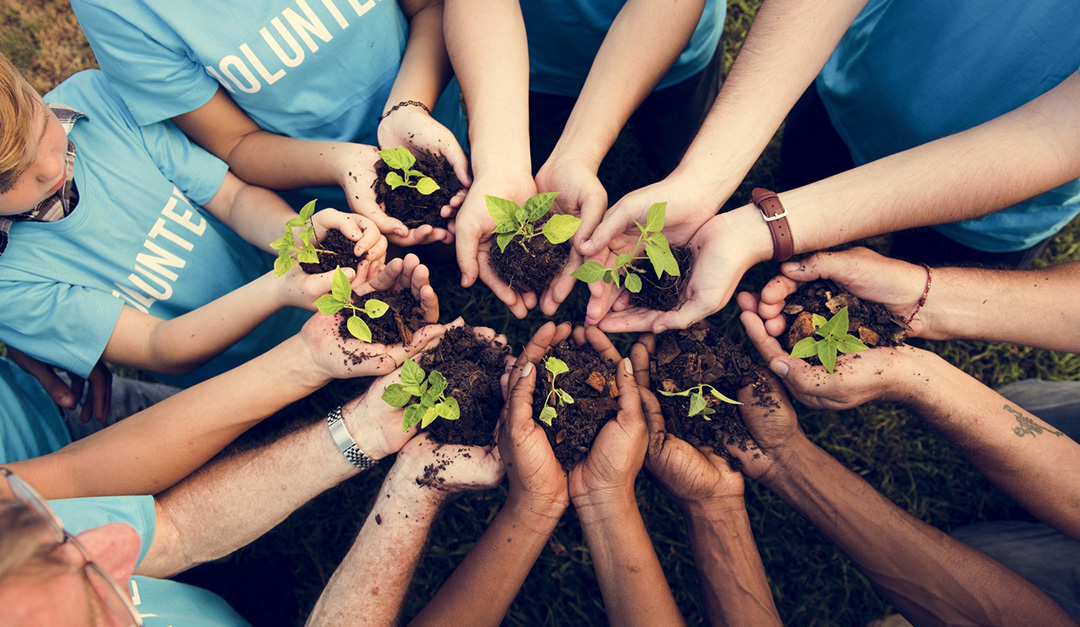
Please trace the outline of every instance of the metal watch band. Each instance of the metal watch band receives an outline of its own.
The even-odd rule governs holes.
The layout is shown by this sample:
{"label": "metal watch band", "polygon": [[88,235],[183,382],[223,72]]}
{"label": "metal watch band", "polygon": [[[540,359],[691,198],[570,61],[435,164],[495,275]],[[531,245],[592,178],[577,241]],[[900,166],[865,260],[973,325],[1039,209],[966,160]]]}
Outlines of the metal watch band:
{"label": "metal watch band", "polygon": [[342,415],[342,407],[338,406],[327,415],[327,422],[331,436],[338,448],[347,460],[362,471],[368,470],[379,462],[367,456],[358,446],[347,430]]}
{"label": "metal watch band", "polygon": [[782,262],[790,259],[794,252],[794,244],[786,211],[776,193],[762,188],[754,188],[752,192],[752,202],[761,212],[768,226],[773,244],[773,262]]}

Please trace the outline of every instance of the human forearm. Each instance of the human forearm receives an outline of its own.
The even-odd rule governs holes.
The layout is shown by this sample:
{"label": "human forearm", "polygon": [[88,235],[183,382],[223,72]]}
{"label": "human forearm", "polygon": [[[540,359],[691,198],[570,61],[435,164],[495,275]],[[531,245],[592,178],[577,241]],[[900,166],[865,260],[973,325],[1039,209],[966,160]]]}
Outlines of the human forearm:
{"label": "human forearm", "polygon": [[451,70],[443,35],[443,7],[441,3],[436,3],[421,8],[411,16],[409,37],[398,73],[383,110],[384,114],[398,103],[412,100],[424,103],[428,108],[433,108],[448,80]]}
{"label": "human forearm", "polygon": [[1027,581],[980,552],[952,538],[901,510],[854,473],[800,435],[761,481],[808,520],[854,561],[858,568],[880,588],[891,603],[916,625],[1013,625],[1018,624],[1069,625],[1074,623],[1051,599]]}
{"label": "human forearm", "polygon": [[662,571],[632,493],[606,502],[586,503],[575,499],[575,506],[581,521],[584,537],[596,572],[610,624],[623,626],[634,625],[685,625]]}
{"label": "human forearm", "polygon": [[740,505],[732,507],[711,506],[707,505],[684,507],[683,512],[687,525],[692,552],[701,583],[704,603],[712,625],[782,625],[771,593],[763,564],[754,541],[746,510],[739,497]]}
{"label": "human forearm", "polygon": [[361,530],[352,547],[327,584],[307,621],[307,625],[341,625],[354,623],[361,617],[364,625],[396,625],[403,600],[423,552],[431,527],[443,498],[440,492],[416,484],[417,469],[402,469],[410,461],[400,457],[387,475]]}
{"label": "human forearm", "polygon": [[565,505],[552,503],[542,507],[512,493],[506,503],[484,533],[434,597],[410,625],[464,624],[479,626],[500,624],[505,614],[565,510]]}
{"label": "human forearm", "polygon": [[498,171],[532,178],[529,148],[528,55],[524,22],[517,2],[508,0],[492,3],[473,0],[447,0],[444,19],[447,49],[464,96],[469,116],[469,134],[474,174],[479,177]]}
{"label": "human forearm", "polygon": [[594,173],[629,117],[663,77],[685,47],[701,16],[705,0],[668,4],[647,0],[632,0],[625,4],[612,24],[593,62],[586,80],[561,136],[552,154],[553,158],[571,158],[588,163]]}
{"label": "human forearm", "polygon": [[325,185],[345,185],[345,177],[372,169],[377,157],[374,148],[366,145],[343,142],[296,139],[259,130],[245,136],[229,153],[227,161],[231,171],[246,182],[269,189],[286,190]]}
{"label": "human forearm", "polygon": [[177,394],[106,429],[79,440],[52,454],[11,465],[49,499],[128,494],[154,494],[173,485],[205,463],[244,431],[286,405],[310,394],[328,382],[327,378],[314,375],[309,354],[297,338],[291,338],[275,348],[239,367]]}

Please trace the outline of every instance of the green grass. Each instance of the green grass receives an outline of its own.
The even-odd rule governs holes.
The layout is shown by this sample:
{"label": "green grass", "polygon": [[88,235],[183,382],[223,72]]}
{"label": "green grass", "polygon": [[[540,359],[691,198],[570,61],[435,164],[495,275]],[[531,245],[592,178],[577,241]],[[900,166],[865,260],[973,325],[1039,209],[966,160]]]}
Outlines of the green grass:
{"label": "green grass", "polygon": [[[976,521],[1021,514],[1018,507],[989,484],[947,442],[904,408],[891,405],[871,405],[844,412],[799,410],[800,420],[808,436],[914,516],[945,530]],[[380,466],[317,498],[262,539],[220,563],[201,567],[183,578],[230,591],[227,596],[257,624],[281,624],[294,615],[300,623],[357,533],[389,463]],[[746,505],[782,619],[794,625],[861,625],[891,610],[866,579],[812,527],[768,491],[748,483]],[[602,601],[577,519],[571,510],[556,530],[507,615],[506,625],[592,625],[605,623]],[[30,71],[36,88],[46,90],[65,75],[93,63],[63,2],[34,3],[11,0],[0,14],[0,49]],[[449,505],[434,529],[429,549],[405,604],[404,617],[412,616],[430,598],[493,518],[507,495],[504,487],[485,493],[464,495]],[[991,387],[1032,376],[1058,380],[1080,378],[1080,356],[997,343],[961,341],[923,344]],[[676,599],[691,625],[706,621],[683,521],[676,507],[642,474],[636,486],[642,513]],[[486,288],[461,289],[453,264],[436,264],[431,271],[446,321],[460,314],[471,324],[490,326],[504,333],[517,350],[546,319],[537,312],[519,323]],[[361,392],[364,382],[340,382],[277,415],[243,445],[278,436],[311,419],[319,419],[332,404]],[[636,145],[621,144],[601,168],[612,200],[648,182]],[[725,39],[725,68],[729,68],[759,3],[755,0],[731,0]],[[752,186],[773,186],[779,133],[727,206],[746,203]],[[1042,265],[1080,259],[1080,222],[1074,221],[1057,237],[1038,262]],[[582,320],[587,290],[580,285],[558,314],[557,320]],[[776,266],[764,263],[743,277],[740,289],[756,290],[776,273]],[[742,337],[733,303],[711,319],[733,335]],[[625,353],[633,336],[613,337]],[[61,26],[70,29],[59,35],[45,36]],[[265,584],[277,594],[254,588]],[[247,583],[237,587],[238,572]],[[289,605],[295,588],[297,605]]]}

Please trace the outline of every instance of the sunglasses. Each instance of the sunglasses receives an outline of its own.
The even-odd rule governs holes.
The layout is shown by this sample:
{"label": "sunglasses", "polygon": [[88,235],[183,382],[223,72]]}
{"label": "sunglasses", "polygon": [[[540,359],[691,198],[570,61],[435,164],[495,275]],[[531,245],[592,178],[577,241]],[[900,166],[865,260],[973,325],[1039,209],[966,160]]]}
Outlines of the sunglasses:
{"label": "sunglasses", "polygon": [[142,627],[142,620],[129,595],[106,571],[93,562],[86,548],[72,534],[65,530],[59,516],[33,488],[16,475],[6,468],[0,467],[0,474],[6,479],[8,487],[17,501],[39,515],[44,521],[53,541],[59,544],[70,543],[81,553],[85,561],[84,572],[92,587],[106,607],[112,620],[110,624],[124,625],[128,627]]}

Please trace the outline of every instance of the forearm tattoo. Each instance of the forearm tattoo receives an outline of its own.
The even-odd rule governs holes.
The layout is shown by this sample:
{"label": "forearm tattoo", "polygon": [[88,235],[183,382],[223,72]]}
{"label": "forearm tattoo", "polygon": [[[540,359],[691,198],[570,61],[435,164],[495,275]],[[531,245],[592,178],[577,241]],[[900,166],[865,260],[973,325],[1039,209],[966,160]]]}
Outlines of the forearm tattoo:
{"label": "forearm tattoo", "polygon": [[1034,437],[1045,432],[1058,436],[1063,436],[1063,433],[1038,424],[1031,418],[1022,414],[1021,412],[1008,405],[1004,405],[1004,409],[1015,416],[1019,426],[1012,429],[1019,438],[1029,434]]}

